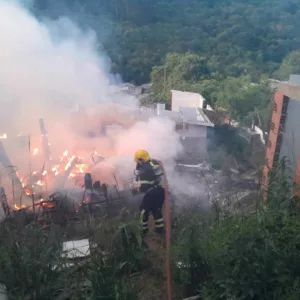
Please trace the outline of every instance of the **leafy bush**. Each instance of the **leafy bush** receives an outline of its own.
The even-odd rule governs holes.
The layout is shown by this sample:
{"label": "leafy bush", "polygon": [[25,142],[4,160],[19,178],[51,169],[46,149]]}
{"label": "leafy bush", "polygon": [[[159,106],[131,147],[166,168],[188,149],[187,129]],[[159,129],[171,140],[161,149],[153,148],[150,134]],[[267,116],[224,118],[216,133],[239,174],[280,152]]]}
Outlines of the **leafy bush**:
{"label": "leafy bush", "polygon": [[[16,226],[14,222],[5,222],[1,224],[0,233],[2,237],[0,241],[0,282],[6,286],[10,299],[47,300],[57,299],[62,300],[71,299],[75,300],[90,299],[133,300],[137,299],[137,293],[131,276],[133,272],[142,270],[142,263],[145,259],[141,246],[141,236],[138,224],[134,222],[126,222],[128,214],[119,218],[125,222],[116,219],[112,220],[102,219],[100,226],[95,220],[91,220],[90,225],[85,228],[85,233],[95,242],[100,241],[97,248],[91,250],[91,256],[83,261],[72,261],[73,266],[67,265],[66,260],[61,257],[61,246],[63,239],[63,229],[52,226],[46,230],[35,223],[25,227]],[[103,239],[107,239],[105,244]]]}
{"label": "leafy bush", "polygon": [[90,282],[91,286],[91,293],[90,300],[99,300],[103,299],[108,300],[137,300],[136,291],[133,284],[118,274],[119,267],[115,262],[110,260],[106,260],[101,257],[97,256],[93,256],[91,262],[88,278]]}
{"label": "leafy bush", "polygon": [[207,212],[201,211],[198,207],[192,206],[188,209],[183,209],[177,219],[177,228],[173,233],[173,243],[171,255],[172,261],[173,276],[176,281],[180,283],[181,287],[185,289],[185,296],[189,297],[195,295],[201,283],[207,280],[210,275],[210,267],[207,262],[200,249],[202,248],[202,241],[206,231],[209,219]]}
{"label": "leafy bush", "polygon": [[215,128],[215,148],[218,149],[219,147],[223,147],[227,154],[235,157],[240,160],[243,160],[249,156],[249,145],[246,140],[239,135],[239,130],[226,124],[224,125],[216,125]]}
{"label": "leafy bush", "polygon": [[300,259],[300,223],[297,216],[285,217],[284,214],[267,212],[269,213],[256,214],[239,218],[230,218],[222,222],[219,227],[214,227],[208,234],[204,242],[204,252],[206,249],[206,257],[212,269],[212,281],[205,284],[204,294],[216,299],[280,299],[286,293],[288,289],[294,286],[299,275]]}
{"label": "leafy bush", "polygon": [[56,268],[59,264],[60,252],[59,236],[54,227],[46,236],[39,225],[29,225],[20,232],[7,227],[2,228],[3,231],[8,231],[6,235],[7,237],[2,243],[0,247],[0,274],[1,280],[8,289],[10,299],[54,299],[60,287],[60,280]]}
{"label": "leafy bush", "polygon": [[120,262],[121,260],[122,268],[128,274],[141,270],[145,261],[145,255],[142,248],[142,243],[143,243],[140,229],[139,224],[133,222],[128,223],[120,223],[118,233],[119,239],[118,248],[119,252],[117,253],[117,257]]}
{"label": "leafy bush", "polygon": [[[192,217],[190,213],[183,218],[185,223],[175,242],[173,256],[176,279],[188,290],[186,294],[200,292],[205,299],[286,299],[298,299],[299,295],[300,265],[300,228],[299,209],[297,205],[297,198],[291,195],[292,183],[288,166],[283,159],[271,176],[270,186],[267,192],[268,197],[266,201],[246,213],[232,214],[212,224],[214,218],[206,221],[201,214],[194,212]],[[183,263],[178,267],[178,261]]]}

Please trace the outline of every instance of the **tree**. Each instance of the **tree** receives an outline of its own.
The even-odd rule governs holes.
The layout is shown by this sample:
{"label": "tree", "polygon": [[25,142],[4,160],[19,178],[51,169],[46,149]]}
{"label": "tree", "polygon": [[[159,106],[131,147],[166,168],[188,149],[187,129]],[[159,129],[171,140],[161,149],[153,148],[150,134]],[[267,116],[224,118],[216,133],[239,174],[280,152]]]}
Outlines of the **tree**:
{"label": "tree", "polygon": [[220,107],[225,108],[233,119],[243,122],[252,113],[257,112],[266,108],[270,102],[272,93],[267,80],[265,78],[260,82],[258,84],[252,83],[250,75],[246,75],[237,78],[231,77],[227,78],[221,82],[217,92],[215,92],[216,104]]}
{"label": "tree", "polygon": [[288,80],[291,74],[300,74],[300,50],[298,50],[290,53],[283,61],[279,69],[275,74],[280,80]]}
{"label": "tree", "polygon": [[197,88],[196,83],[200,81],[202,78],[206,78],[209,74],[209,70],[207,64],[207,62],[205,58],[192,53],[179,54],[175,53],[169,53],[166,58],[164,65],[161,66],[157,66],[152,69],[151,78],[153,85],[153,90],[156,100],[164,102],[168,101],[169,95],[171,89],[177,89],[193,91]]}
{"label": "tree", "polygon": [[[221,0],[217,1],[173,0],[85,0],[65,0],[59,1],[41,0],[36,2],[32,9],[37,16],[48,16],[56,18],[63,14],[71,17],[83,28],[92,27],[96,32],[106,51],[114,63],[114,70],[121,74],[125,82],[131,82],[139,84],[149,82],[152,68],[163,64],[168,53],[194,53],[200,57],[204,57],[211,73],[216,71],[223,76],[237,77],[241,76],[246,72],[252,74],[252,80],[258,81],[262,74],[272,75],[280,65],[283,59],[293,50],[300,49],[300,6],[296,0],[248,0]],[[298,71],[288,69],[285,73]]]}

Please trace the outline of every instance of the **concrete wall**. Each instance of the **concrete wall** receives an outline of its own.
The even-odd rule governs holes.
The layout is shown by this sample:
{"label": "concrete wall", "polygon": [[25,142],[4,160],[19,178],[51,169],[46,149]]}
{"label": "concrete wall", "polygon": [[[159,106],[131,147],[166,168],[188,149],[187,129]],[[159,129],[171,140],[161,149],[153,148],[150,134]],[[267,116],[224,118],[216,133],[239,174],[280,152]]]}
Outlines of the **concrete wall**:
{"label": "concrete wall", "polygon": [[[156,114],[162,116],[167,116],[176,121],[178,127],[183,126],[183,129],[177,129],[176,131],[180,134],[181,140],[184,150],[184,154],[179,159],[182,163],[191,164],[197,164],[207,159],[207,150],[208,140],[210,140],[211,136],[208,138],[208,132],[213,132],[213,128],[211,127],[201,125],[189,124],[185,127],[185,125],[182,121],[179,111],[171,111],[165,110],[165,104],[157,104],[156,110]],[[207,120],[203,120],[204,123]]]}
{"label": "concrete wall", "polygon": [[[299,121],[298,121],[300,113],[300,75],[292,75],[289,81],[283,82],[272,80],[277,89],[274,96],[274,102],[272,118],[272,125],[270,129],[266,154],[266,164],[263,172],[262,183],[266,188],[269,169],[273,167],[277,160],[276,153],[276,146],[280,145],[278,160],[285,156],[290,161],[293,172],[294,178],[298,178],[300,183],[299,165],[300,143]],[[286,111],[283,110],[285,100],[289,102]],[[284,122],[284,126],[281,125],[280,122]]]}
{"label": "concrete wall", "polygon": [[189,124],[189,130],[179,130],[181,138],[181,142],[184,148],[185,154],[180,160],[184,163],[189,164],[197,164],[207,159],[208,155],[207,154],[207,149],[209,142],[208,129],[214,129],[205,126],[193,125]]}
{"label": "concrete wall", "polygon": [[156,110],[157,115],[162,115],[165,111],[165,104],[159,103],[157,103]]}
{"label": "concrete wall", "polygon": [[290,98],[286,115],[286,119],[282,144],[280,150],[280,158],[286,156],[290,162],[294,174],[292,175],[296,176],[296,172],[298,163],[298,157],[300,153],[300,134],[299,127],[300,105],[300,75],[291,75],[288,82],[289,86],[283,84],[279,84],[278,89],[282,92],[284,91],[286,95]]}
{"label": "concrete wall", "polygon": [[285,156],[289,159],[293,171],[296,176],[296,171],[298,159],[298,156],[300,152],[300,129],[299,125],[300,107],[300,101],[293,99],[289,99],[289,102],[287,111],[287,115],[285,125],[283,138],[281,147],[280,152],[280,159]]}
{"label": "concrete wall", "polygon": [[184,107],[203,108],[203,105],[205,100],[203,96],[197,93],[185,92],[173,90],[171,90],[171,99],[170,103],[172,112],[173,111],[179,111],[179,107]]}
{"label": "concrete wall", "polygon": [[300,86],[294,85],[288,84],[290,83],[283,82],[279,82],[277,85],[277,87],[278,91],[287,96],[290,98],[300,100]]}
{"label": "concrete wall", "polygon": [[207,128],[206,126],[202,126],[189,124],[187,129],[180,130],[178,131],[182,137],[186,137],[201,138],[206,137],[207,133]]}

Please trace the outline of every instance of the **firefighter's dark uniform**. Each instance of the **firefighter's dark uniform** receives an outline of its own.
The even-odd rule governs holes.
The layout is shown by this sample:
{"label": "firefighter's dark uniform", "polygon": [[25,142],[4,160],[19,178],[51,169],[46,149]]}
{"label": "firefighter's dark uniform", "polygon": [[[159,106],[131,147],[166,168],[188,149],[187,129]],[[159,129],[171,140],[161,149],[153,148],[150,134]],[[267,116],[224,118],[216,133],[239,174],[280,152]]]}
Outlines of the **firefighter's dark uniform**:
{"label": "firefighter's dark uniform", "polygon": [[136,168],[136,172],[137,180],[140,184],[139,191],[145,194],[140,207],[141,214],[140,218],[143,235],[148,232],[148,223],[150,212],[153,216],[155,221],[155,229],[157,233],[162,233],[164,229],[164,221],[162,213],[162,208],[164,203],[165,193],[162,182],[163,178],[163,172],[158,162],[151,159],[146,162],[142,164],[137,164]]}

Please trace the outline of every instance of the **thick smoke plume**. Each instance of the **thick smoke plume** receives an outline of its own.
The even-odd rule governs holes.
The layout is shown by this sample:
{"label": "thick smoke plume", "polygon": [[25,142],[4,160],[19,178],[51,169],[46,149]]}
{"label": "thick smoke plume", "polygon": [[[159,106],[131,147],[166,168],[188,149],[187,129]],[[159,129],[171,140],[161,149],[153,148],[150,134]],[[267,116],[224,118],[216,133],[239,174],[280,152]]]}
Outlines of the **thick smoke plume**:
{"label": "thick smoke plume", "polygon": [[[118,173],[119,177],[125,181],[133,177],[134,162],[133,155],[136,150],[142,148],[148,149],[152,156],[163,161],[166,165],[169,175],[173,173],[174,159],[182,150],[178,135],[174,131],[174,123],[170,120],[146,116],[140,113],[137,98],[115,91],[113,76],[109,73],[110,63],[106,54],[99,55],[96,37],[93,31],[81,31],[71,20],[63,17],[54,21],[40,22],[22,6],[15,2],[0,1],[0,46],[1,50],[0,63],[0,135],[6,133],[8,138],[5,142],[5,146],[12,162],[22,173],[29,173],[29,168],[42,169],[43,160],[29,162],[28,134],[29,134],[32,148],[40,142],[39,118],[43,118],[46,124],[53,157],[68,149],[73,154],[88,158],[95,152],[107,158],[106,162],[92,168],[92,172],[102,180],[112,183],[114,173]],[[106,136],[98,134],[100,126],[115,123],[123,127],[114,132],[107,132]],[[169,179],[171,187],[188,192],[182,178],[178,179],[172,175]],[[22,143],[17,139],[18,135],[24,136]],[[84,108],[84,112],[77,109]]]}

